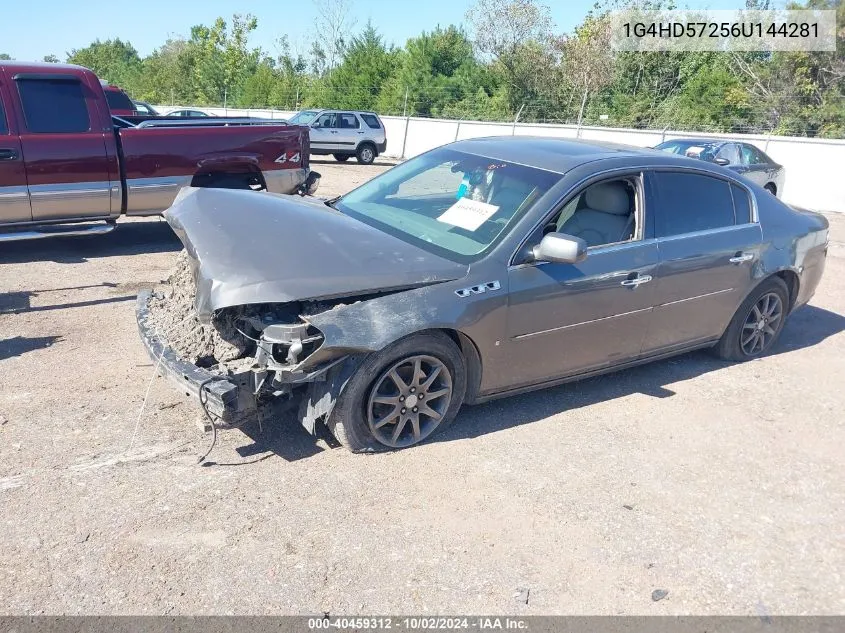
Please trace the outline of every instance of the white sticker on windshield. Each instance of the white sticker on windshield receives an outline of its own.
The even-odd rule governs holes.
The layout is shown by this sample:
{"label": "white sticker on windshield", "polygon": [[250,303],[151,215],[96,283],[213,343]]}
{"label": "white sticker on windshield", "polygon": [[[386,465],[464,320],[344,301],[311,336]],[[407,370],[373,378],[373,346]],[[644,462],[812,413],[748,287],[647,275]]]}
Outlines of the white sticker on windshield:
{"label": "white sticker on windshield", "polygon": [[441,215],[437,219],[438,221],[462,228],[469,231],[475,231],[487,220],[498,211],[499,206],[493,205],[478,201],[466,198],[461,198]]}

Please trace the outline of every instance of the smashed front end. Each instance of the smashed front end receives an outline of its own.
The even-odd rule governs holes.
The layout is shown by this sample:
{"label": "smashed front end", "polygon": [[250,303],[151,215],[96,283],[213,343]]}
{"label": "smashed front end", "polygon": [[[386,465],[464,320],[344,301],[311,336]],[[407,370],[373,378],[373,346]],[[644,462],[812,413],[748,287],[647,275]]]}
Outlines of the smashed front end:
{"label": "smashed front end", "polygon": [[[317,415],[308,415],[309,385],[327,380],[327,374],[350,358],[345,354],[327,354],[318,362],[306,363],[322,345],[325,336],[297,313],[316,308],[301,303],[254,305],[229,308],[217,312],[208,327],[192,317],[168,330],[162,328],[157,305],[168,298],[160,293],[144,292],[138,296],[136,314],[141,338],[159,373],[177,384],[188,395],[196,399],[220,428],[236,427],[253,418],[265,407],[275,411],[296,407],[303,408],[303,424],[312,429]],[[207,343],[215,338],[223,338],[224,352],[214,356],[214,346]]]}
{"label": "smashed front end", "polygon": [[338,395],[364,356],[421,327],[427,313],[412,309],[413,316],[403,315],[390,300],[402,301],[409,291],[424,292],[442,282],[464,276],[466,267],[429,254],[349,218],[318,201],[268,194],[259,196],[226,190],[184,189],[164,216],[186,247],[166,287],[139,295],[136,312],[140,335],[159,373],[177,383],[183,391],[197,400],[219,428],[239,426],[267,406],[275,410],[297,406],[301,423],[312,433],[316,420],[329,414]]}

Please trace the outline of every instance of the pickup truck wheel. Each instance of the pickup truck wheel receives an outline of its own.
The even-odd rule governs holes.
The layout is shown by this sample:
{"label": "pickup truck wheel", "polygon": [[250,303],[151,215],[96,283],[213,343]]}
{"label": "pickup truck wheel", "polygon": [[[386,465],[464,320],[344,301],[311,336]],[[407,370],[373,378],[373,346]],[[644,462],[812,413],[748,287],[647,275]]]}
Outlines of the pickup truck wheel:
{"label": "pickup truck wheel", "polygon": [[464,400],[467,379],[464,359],[459,349],[447,335],[437,332],[411,335],[398,341],[381,351],[367,357],[350,380],[327,421],[327,426],[339,442],[353,452],[371,452],[410,447],[425,440],[449,425],[454,419]]}
{"label": "pickup truck wheel", "polygon": [[371,143],[363,143],[358,148],[356,153],[357,161],[361,164],[369,165],[373,163],[376,157],[376,149]]}
{"label": "pickup truck wheel", "polygon": [[343,162],[347,161],[350,157],[349,155],[345,154],[333,154],[333,157],[339,162]]}

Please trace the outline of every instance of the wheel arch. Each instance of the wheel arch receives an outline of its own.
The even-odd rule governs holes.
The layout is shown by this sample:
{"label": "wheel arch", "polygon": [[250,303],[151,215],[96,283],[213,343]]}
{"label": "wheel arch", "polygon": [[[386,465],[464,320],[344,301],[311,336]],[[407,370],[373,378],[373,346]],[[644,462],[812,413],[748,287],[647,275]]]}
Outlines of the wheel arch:
{"label": "wheel arch", "polygon": [[458,347],[466,363],[467,381],[467,388],[464,401],[468,404],[473,404],[477,397],[480,387],[483,367],[480,353],[476,344],[469,336],[462,332],[454,329],[443,328],[432,331],[439,331],[447,335]]}
{"label": "wheel arch", "polygon": [[757,278],[754,285],[743,298],[742,301],[755,292],[759,286],[771,279],[778,278],[786,284],[787,288],[789,303],[787,314],[792,310],[796,302],[800,288],[800,278],[797,272],[789,267],[784,266],[777,269],[769,271]]}
{"label": "wheel arch", "polygon": [[233,180],[242,179],[246,188],[249,188],[250,182],[257,183],[262,190],[267,190],[267,185],[263,173],[260,169],[245,164],[211,168],[195,172],[191,179],[190,186],[194,187],[209,188],[215,188],[217,183],[229,179]]}
{"label": "wheel arch", "polygon": [[368,139],[366,139],[361,141],[356,145],[355,150],[356,154],[360,149],[360,148],[366,145],[372,147],[376,157],[379,155],[378,147],[377,147],[376,143]]}
{"label": "wheel arch", "polygon": [[[800,277],[793,269],[785,268],[775,272],[767,278],[774,277],[779,277],[785,282],[789,293],[789,305],[788,312],[791,312],[795,305],[800,289]],[[765,281],[765,279],[760,282]]]}

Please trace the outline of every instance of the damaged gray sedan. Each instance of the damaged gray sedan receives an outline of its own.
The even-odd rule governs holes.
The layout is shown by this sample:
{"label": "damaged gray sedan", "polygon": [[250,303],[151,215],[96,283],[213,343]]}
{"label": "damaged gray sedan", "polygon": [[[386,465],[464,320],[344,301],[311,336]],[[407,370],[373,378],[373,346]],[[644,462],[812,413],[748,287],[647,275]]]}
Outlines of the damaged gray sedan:
{"label": "damaged gray sedan", "polygon": [[829,227],[823,216],[790,208],[761,188],[701,161],[647,149],[555,139],[508,137],[461,141],[432,151],[401,164],[342,197],[327,201],[289,196],[202,189],[185,189],[165,216],[185,246],[194,281],[196,317],[237,348],[240,365],[209,358],[191,363],[178,355],[149,317],[150,295],[139,297],[138,318],[142,338],[160,370],[198,400],[219,427],[236,426],[266,406],[295,406],[299,420],[310,431],[323,422],[341,443],[355,452],[406,447],[421,442],[453,421],[461,406],[581,378],[708,346],[724,359],[739,361],[760,357],[774,346],[790,311],[810,300],[824,271]]}

